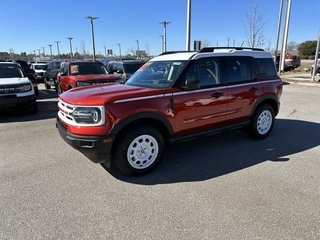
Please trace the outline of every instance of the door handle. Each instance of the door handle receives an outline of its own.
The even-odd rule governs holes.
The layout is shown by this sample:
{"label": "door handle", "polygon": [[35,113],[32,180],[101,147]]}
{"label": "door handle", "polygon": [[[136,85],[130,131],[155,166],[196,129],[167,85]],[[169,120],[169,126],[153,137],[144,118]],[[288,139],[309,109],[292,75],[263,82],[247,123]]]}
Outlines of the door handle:
{"label": "door handle", "polygon": [[211,97],[213,97],[217,98],[224,95],[224,93],[222,92],[218,92],[211,94]]}
{"label": "door handle", "polygon": [[254,92],[258,91],[260,89],[257,87],[253,87],[249,89],[249,91]]}

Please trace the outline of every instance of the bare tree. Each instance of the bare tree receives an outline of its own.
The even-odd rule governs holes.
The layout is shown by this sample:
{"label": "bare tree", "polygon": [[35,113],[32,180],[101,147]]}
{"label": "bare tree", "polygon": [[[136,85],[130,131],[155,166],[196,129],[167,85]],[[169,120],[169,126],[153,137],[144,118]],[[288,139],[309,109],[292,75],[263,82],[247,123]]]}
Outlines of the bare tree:
{"label": "bare tree", "polygon": [[86,49],[86,45],[84,40],[81,40],[80,43],[80,47],[79,45],[80,51],[80,52],[84,57],[85,58],[88,53]]}
{"label": "bare tree", "polygon": [[149,43],[147,42],[146,41],[145,46],[147,56],[149,56]]}
{"label": "bare tree", "polygon": [[299,44],[294,41],[290,41],[287,45],[287,51],[290,52],[294,52],[298,50]]}
{"label": "bare tree", "polygon": [[136,54],[136,50],[132,47],[127,49],[128,54],[132,55],[133,56],[137,55]]}
{"label": "bare tree", "polygon": [[205,39],[201,39],[201,48],[208,47],[211,45],[211,41],[209,39],[203,38]]}
{"label": "bare tree", "polygon": [[260,12],[258,4],[258,0],[250,0],[248,12],[247,10],[246,13],[247,23],[245,24],[244,25],[247,38],[248,46],[253,48],[256,47],[261,47],[264,45],[265,41],[265,37],[264,32],[266,29],[266,22],[265,22],[263,13]]}

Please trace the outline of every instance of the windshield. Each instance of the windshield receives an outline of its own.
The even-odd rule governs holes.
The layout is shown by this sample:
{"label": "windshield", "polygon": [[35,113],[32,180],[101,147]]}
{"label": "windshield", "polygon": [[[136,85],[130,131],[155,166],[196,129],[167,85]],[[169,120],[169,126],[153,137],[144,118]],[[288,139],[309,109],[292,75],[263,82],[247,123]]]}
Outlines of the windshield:
{"label": "windshield", "polygon": [[104,65],[102,64],[96,64],[93,62],[91,63],[83,63],[71,64],[70,67],[70,71],[71,75],[80,75],[97,74],[107,74],[107,71]]}
{"label": "windshield", "polygon": [[46,68],[46,65],[34,65],[33,69],[34,68],[36,70],[46,70],[47,66]]}
{"label": "windshield", "polygon": [[14,65],[8,65],[2,64],[4,65],[0,65],[0,78],[20,78],[24,77],[23,73],[20,68]]}
{"label": "windshield", "polygon": [[126,73],[134,73],[145,63],[124,63],[123,66]]}
{"label": "windshield", "polygon": [[187,62],[188,61],[149,61],[142,66],[125,84],[135,86],[155,88],[165,88],[171,85],[171,84],[183,69]]}

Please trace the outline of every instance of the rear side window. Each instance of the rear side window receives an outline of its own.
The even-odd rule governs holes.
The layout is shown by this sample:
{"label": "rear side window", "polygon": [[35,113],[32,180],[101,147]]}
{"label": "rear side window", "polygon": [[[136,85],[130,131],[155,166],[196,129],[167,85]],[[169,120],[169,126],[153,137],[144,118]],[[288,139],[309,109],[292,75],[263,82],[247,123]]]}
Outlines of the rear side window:
{"label": "rear side window", "polygon": [[228,77],[228,81],[229,83],[250,81],[253,79],[252,74],[252,73],[248,60],[250,58],[244,57],[227,57],[226,60],[226,64]]}
{"label": "rear side window", "polygon": [[274,62],[273,61],[271,58],[251,58],[251,63],[258,78],[259,77],[267,77],[276,76],[277,74]]}

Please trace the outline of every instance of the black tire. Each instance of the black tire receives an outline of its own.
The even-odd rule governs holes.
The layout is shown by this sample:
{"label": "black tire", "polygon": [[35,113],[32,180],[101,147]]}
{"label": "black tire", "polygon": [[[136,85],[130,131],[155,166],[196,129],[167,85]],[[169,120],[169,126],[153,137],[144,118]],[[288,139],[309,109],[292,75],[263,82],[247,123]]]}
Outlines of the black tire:
{"label": "black tire", "polygon": [[38,87],[36,87],[34,88],[35,94],[35,96],[38,96],[39,95],[39,91]]}
{"label": "black tire", "polygon": [[268,104],[264,104],[257,108],[254,113],[251,119],[251,123],[247,131],[248,136],[249,136],[254,139],[259,139],[257,140],[263,139],[269,136],[274,126],[275,116],[274,109]]}
{"label": "black tire", "polygon": [[124,173],[128,175],[136,176],[140,176],[146,174],[150,172],[157,166],[161,159],[164,151],[164,141],[163,137],[159,131],[153,127],[149,126],[140,126],[134,128],[122,135],[116,143],[115,148],[115,152],[113,160],[117,167]]}
{"label": "black tire", "polygon": [[47,83],[47,79],[45,77],[44,82],[44,84],[46,89],[51,89],[51,85]]}
{"label": "black tire", "polygon": [[57,83],[56,87],[56,91],[58,95],[58,96],[62,94],[63,92],[63,91],[60,84],[58,83]]}

